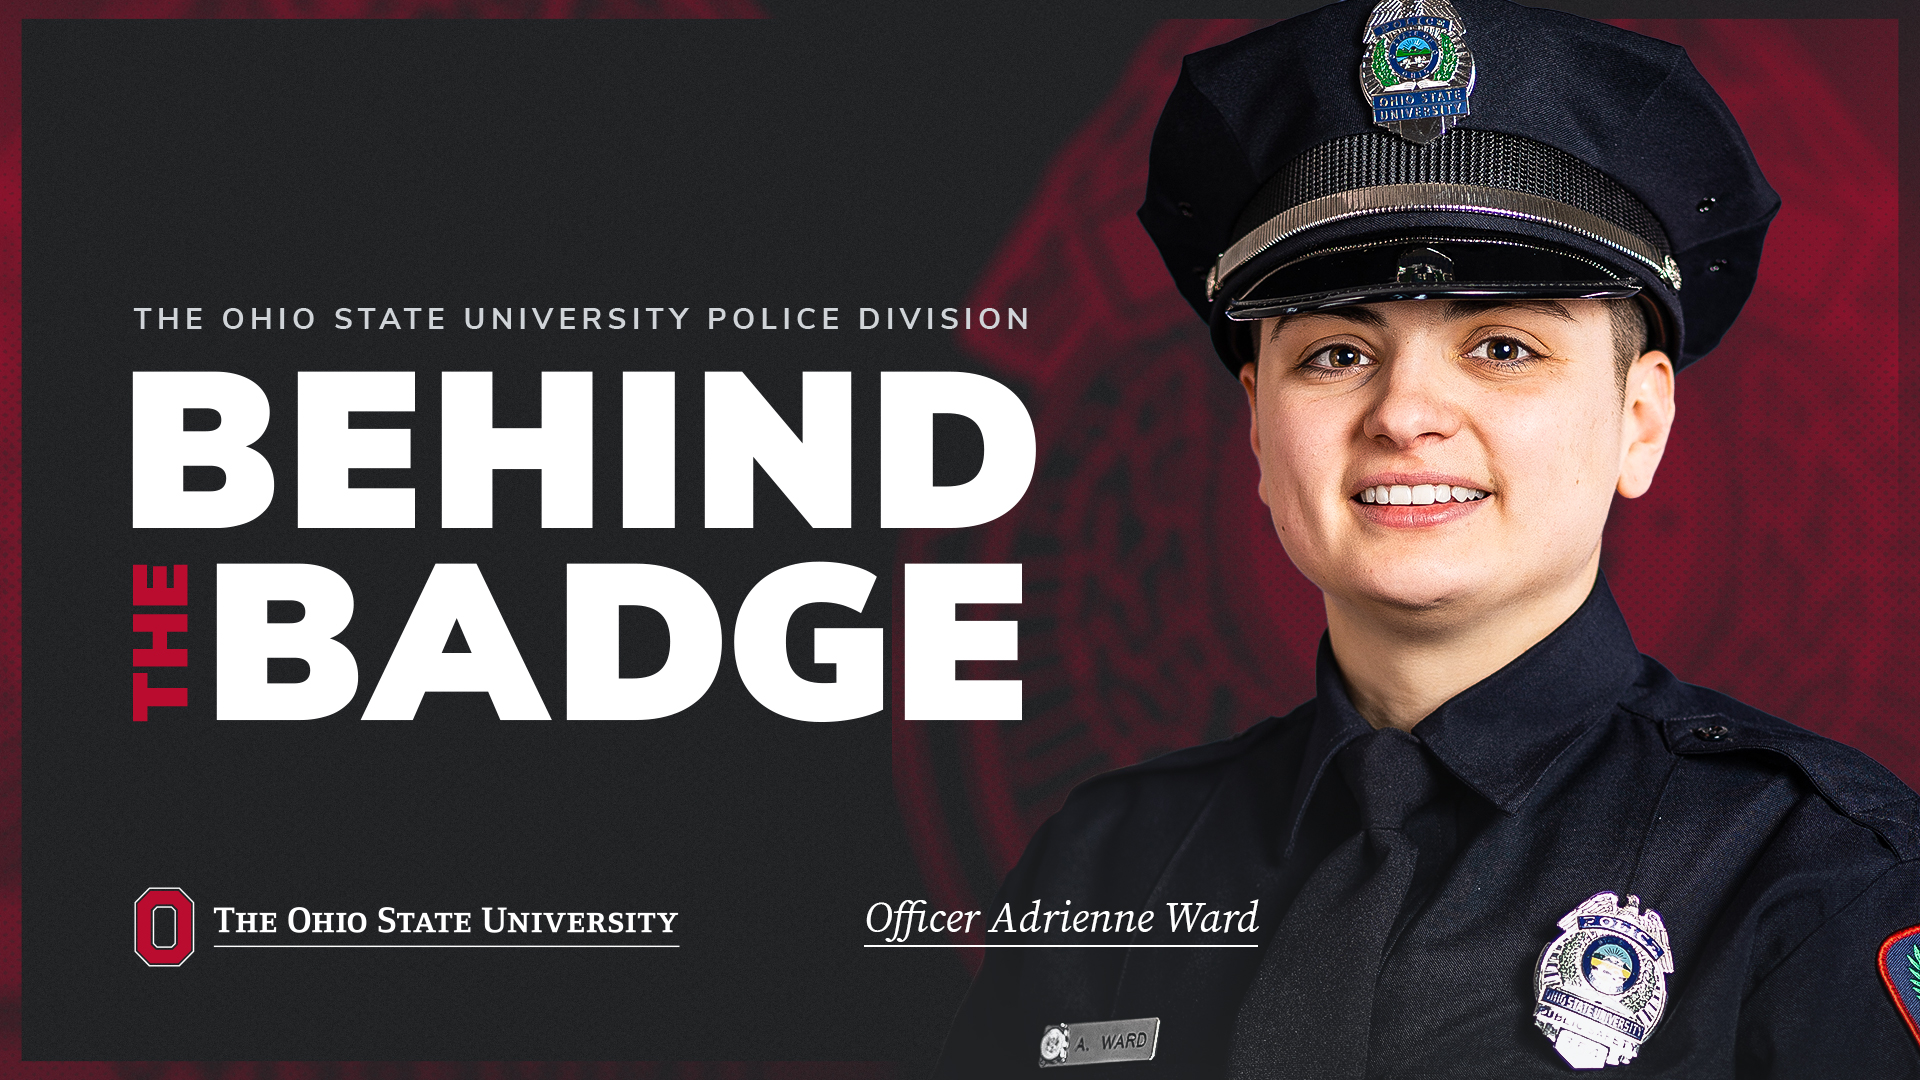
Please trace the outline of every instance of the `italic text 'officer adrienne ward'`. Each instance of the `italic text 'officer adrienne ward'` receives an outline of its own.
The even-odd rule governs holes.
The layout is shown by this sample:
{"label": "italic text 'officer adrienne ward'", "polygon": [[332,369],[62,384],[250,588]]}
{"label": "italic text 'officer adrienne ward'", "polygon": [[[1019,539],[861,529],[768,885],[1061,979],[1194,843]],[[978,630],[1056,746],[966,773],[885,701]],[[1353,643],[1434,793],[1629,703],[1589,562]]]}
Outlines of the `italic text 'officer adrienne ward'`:
{"label": "italic text 'officer adrienne ward'", "polygon": [[1713,350],[1751,292],[1767,225],[1779,206],[1730,114],[1678,47],[1564,14],[1492,0],[1348,0],[1188,57],[1155,133],[1142,221],[1247,397],[1263,499],[1289,558],[1326,596],[1315,700],[1231,738],[1092,779],[1037,833],[991,906],[987,958],[951,1030],[938,1075],[997,1078],[1078,1065],[1087,1077],[1556,1077],[1581,1069],[1644,1077],[1920,1077],[1920,799],[1864,755],[1675,677],[1638,651],[1597,567],[1610,500],[1649,490],[1673,421],[1676,372]]}

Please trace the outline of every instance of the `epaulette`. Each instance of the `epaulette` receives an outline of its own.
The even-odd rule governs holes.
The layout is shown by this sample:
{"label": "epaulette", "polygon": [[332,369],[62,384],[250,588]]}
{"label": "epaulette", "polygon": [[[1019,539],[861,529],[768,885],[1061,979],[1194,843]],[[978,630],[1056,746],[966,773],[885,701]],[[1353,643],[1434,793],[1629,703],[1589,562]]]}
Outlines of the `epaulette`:
{"label": "epaulette", "polygon": [[1688,756],[1759,750],[1786,758],[1836,811],[1873,832],[1903,861],[1920,858],[1920,797],[1899,778],[1863,752],[1753,708],[1718,692],[1680,682],[1661,670],[1672,683],[1651,688],[1664,707],[1648,718],[1658,722],[1671,752]]}

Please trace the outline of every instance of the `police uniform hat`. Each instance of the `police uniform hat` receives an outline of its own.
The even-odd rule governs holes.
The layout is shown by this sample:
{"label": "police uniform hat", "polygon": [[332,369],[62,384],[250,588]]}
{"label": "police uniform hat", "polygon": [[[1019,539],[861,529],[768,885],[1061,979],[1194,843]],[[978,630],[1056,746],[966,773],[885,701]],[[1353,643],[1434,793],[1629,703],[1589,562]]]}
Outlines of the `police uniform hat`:
{"label": "police uniform hat", "polygon": [[[1216,350],[1232,372],[1257,356],[1252,329],[1260,318],[1349,304],[1423,298],[1639,298],[1649,317],[1650,342],[1683,367],[1715,347],[1751,293],[1767,227],[1779,205],[1729,110],[1677,46],[1571,15],[1494,0],[1346,0],[1188,57],[1153,137],[1146,199],[1139,215],[1185,297],[1211,326]],[[1403,60],[1431,81],[1410,84]],[[1448,81],[1441,93],[1404,90]]]}

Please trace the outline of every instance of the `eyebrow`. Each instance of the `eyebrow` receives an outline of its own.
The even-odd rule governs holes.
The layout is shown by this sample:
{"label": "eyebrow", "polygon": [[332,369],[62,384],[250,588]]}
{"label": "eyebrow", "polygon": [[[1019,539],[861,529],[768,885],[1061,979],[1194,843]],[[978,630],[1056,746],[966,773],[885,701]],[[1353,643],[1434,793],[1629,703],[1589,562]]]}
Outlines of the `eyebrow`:
{"label": "eyebrow", "polygon": [[1442,310],[1443,318],[1450,320],[1466,318],[1502,308],[1519,308],[1533,311],[1569,322],[1578,321],[1564,305],[1552,299],[1516,299],[1457,299],[1445,301]]}
{"label": "eyebrow", "polygon": [[1290,322],[1311,318],[1327,318],[1356,322],[1374,329],[1384,329],[1387,324],[1385,317],[1367,307],[1355,306],[1338,308],[1304,311],[1277,317],[1269,335],[1271,340],[1277,340],[1282,329]]}
{"label": "eyebrow", "polygon": [[[1467,318],[1504,308],[1521,308],[1569,322],[1578,321],[1564,305],[1552,299],[1456,299],[1444,301],[1441,311],[1442,318],[1449,321]],[[1277,317],[1269,334],[1270,340],[1277,340],[1283,328],[1291,322],[1309,318],[1329,318],[1355,322],[1374,329],[1385,329],[1387,322],[1385,317],[1365,305],[1305,311]]]}

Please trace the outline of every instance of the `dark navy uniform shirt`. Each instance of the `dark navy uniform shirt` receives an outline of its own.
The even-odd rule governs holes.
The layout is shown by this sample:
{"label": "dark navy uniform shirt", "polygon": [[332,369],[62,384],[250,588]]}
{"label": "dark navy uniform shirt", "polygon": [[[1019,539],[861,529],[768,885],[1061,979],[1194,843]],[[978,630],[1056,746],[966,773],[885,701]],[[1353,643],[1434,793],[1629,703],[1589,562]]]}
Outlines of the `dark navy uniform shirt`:
{"label": "dark navy uniform shirt", "polygon": [[[1675,959],[1664,1016],[1631,1063],[1602,1070],[1616,1077],[1920,1077],[1920,1051],[1881,979],[1876,960],[1883,940],[1920,922],[1920,798],[1865,755],[1677,678],[1639,653],[1603,580],[1569,621],[1511,664],[1444,704],[1413,730],[1445,770],[1457,838],[1440,865],[1422,869],[1400,915],[1375,992],[1366,1075],[1382,1077],[1562,1077],[1574,1072],[1533,1024],[1535,966],[1563,916],[1600,891],[1637,895],[1664,919]],[[1323,639],[1316,700],[1228,741],[1183,751],[1088,781],[1035,836],[988,913],[1062,907],[1165,911],[1167,903],[1202,902],[1243,911],[1258,900],[1256,940],[1268,936],[1319,861],[1361,826],[1334,754],[1371,728],[1354,709]],[[1046,1024],[1160,1017],[1159,1043],[1153,1061],[1079,1065],[1074,1078],[1224,1076],[1236,1014],[1265,949],[991,948],[950,1033],[939,1076],[1029,1075]]]}

